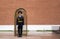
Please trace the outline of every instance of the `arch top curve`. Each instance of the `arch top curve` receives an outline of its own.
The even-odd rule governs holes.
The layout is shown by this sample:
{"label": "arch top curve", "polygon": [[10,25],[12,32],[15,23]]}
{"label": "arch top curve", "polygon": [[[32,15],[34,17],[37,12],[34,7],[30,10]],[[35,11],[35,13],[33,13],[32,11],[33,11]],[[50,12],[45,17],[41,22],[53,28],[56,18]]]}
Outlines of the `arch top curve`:
{"label": "arch top curve", "polygon": [[15,11],[15,15],[16,19],[18,16],[18,12],[21,11],[24,17],[26,17],[26,10],[23,8],[19,8]]}
{"label": "arch top curve", "polygon": [[18,11],[22,11],[20,12],[25,13],[27,11],[23,8],[18,8],[15,13],[18,13]]}

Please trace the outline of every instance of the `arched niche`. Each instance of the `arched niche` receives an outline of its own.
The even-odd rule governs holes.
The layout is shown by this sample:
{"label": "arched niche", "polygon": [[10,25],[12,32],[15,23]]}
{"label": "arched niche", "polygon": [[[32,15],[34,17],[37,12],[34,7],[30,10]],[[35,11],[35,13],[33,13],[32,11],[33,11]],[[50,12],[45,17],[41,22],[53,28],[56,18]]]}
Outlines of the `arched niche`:
{"label": "arched niche", "polygon": [[14,35],[17,36],[17,31],[18,33],[17,28],[16,22],[18,15],[18,11],[22,11],[23,16],[24,18],[24,22],[23,31],[23,35],[27,36],[27,17],[26,13],[27,13],[25,9],[24,8],[20,8],[15,11],[14,20]]}

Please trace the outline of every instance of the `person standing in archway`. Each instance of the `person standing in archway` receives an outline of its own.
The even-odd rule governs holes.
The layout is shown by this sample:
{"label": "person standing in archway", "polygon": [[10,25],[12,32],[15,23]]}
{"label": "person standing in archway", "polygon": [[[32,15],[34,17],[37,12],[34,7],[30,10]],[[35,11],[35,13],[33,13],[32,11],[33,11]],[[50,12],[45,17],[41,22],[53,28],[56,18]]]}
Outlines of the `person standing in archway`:
{"label": "person standing in archway", "polygon": [[22,32],[24,31],[22,31],[24,23],[24,18],[22,14],[22,11],[20,11],[19,10],[17,19],[18,31],[18,37],[22,37]]}

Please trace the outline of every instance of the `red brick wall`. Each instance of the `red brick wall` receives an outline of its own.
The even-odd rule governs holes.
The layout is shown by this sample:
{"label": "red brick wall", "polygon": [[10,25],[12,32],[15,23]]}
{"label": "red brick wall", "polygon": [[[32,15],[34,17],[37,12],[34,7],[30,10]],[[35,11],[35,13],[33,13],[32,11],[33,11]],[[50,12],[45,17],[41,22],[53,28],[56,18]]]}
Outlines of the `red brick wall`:
{"label": "red brick wall", "polygon": [[27,17],[28,19],[27,20],[28,24],[60,24],[60,0],[0,0],[0,25],[6,25],[4,24],[9,25],[14,24],[14,16],[16,9],[21,8],[21,7],[25,9],[26,9],[27,13]]}

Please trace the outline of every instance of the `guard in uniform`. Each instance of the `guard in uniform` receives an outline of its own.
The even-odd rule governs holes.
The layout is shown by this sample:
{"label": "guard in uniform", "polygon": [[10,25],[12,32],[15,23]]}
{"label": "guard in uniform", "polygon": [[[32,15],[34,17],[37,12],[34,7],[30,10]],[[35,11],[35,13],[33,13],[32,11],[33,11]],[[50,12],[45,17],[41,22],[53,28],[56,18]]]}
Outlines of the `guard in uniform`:
{"label": "guard in uniform", "polygon": [[18,31],[18,37],[22,37],[22,31],[24,23],[24,17],[22,16],[22,12],[20,11],[19,10],[17,19]]}

